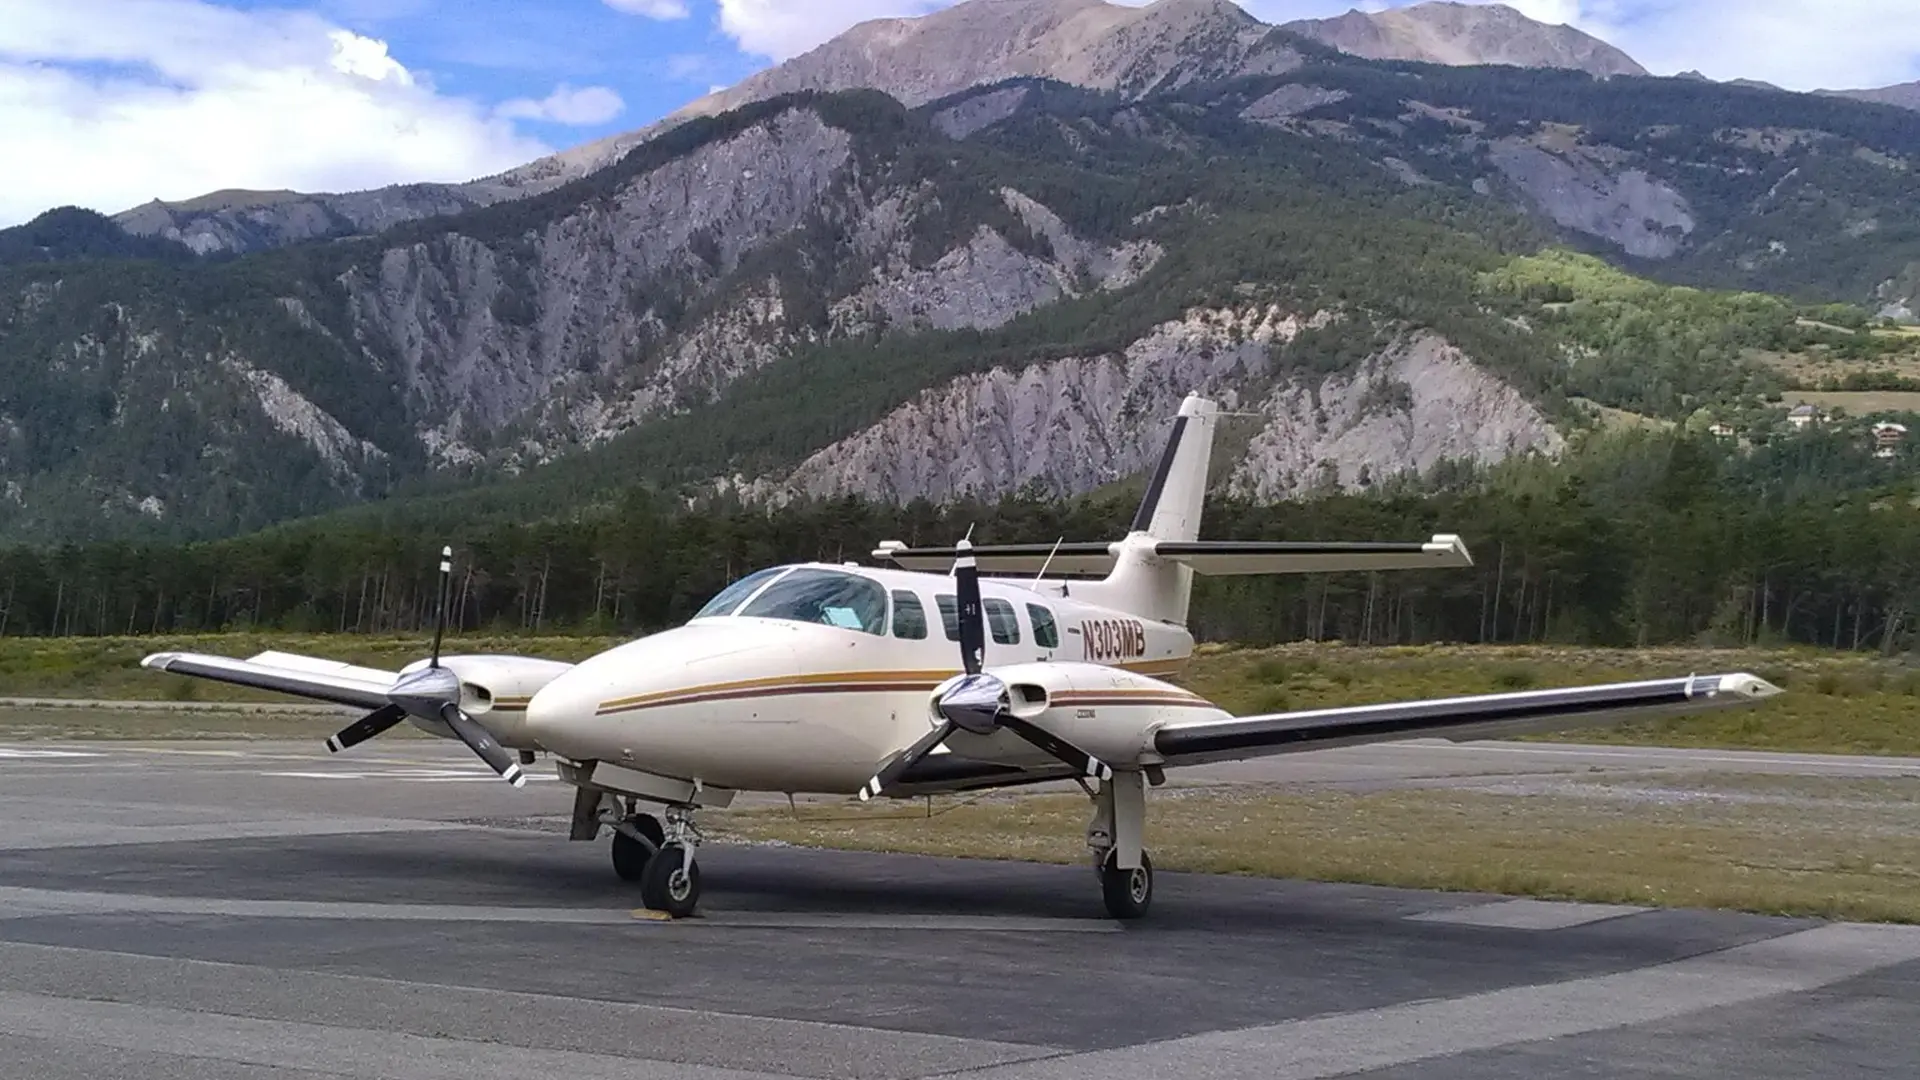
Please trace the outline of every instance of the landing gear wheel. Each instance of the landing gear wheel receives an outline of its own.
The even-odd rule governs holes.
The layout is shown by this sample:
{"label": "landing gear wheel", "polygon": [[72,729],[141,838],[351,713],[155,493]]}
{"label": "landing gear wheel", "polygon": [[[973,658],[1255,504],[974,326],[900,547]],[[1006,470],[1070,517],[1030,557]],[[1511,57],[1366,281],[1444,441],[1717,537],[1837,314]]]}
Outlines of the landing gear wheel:
{"label": "landing gear wheel", "polygon": [[677,843],[664,846],[654,858],[648,862],[641,876],[641,899],[646,908],[680,918],[690,915],[696,906],[700,892],[699,864],[692,859],[688,849]]}
{"label": "landing gear wheel", "polygon": [[654,843],[651,849],[619,830],[614,831],[611,851],[614,867],[618,876],[624,881],[640,881],[654,851],[658,851],[664,843],[664,831],[658,819],[648,814],[636,814],[629,822]]}
{"label": "landing gear wheel", "polygon": [[1136,919],[1145,915],[1151,903],[1153,884],[1153,868],[1147,853],[1143,851],[1141,855],[1141,867],[1131,870],[1123,870],[1115,867],[1115,855],[1109,854],[1100,869],[1103,897],[1109,914],[1115,919],[1124,920]]}

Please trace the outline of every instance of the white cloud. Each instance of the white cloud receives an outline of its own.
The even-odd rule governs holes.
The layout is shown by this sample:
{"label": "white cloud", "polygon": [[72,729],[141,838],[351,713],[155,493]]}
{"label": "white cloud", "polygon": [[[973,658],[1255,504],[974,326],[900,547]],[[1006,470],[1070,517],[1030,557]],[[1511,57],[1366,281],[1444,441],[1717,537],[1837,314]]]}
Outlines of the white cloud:
{"label": "white cloud", "polygon": [[544,120],[567,125],[586,126],[602,124],[612,120],[624,111],[625,103],[618,94],[609,88],[598,86],[575,88],[563,83],[543,100],[515,99],[504,103],[497,109],[500,116],[517,119]]}
{"label": "white cloud", "polygon": [[690,12],[685,0],[602,0],[606,5],[618,10],[660,20],[676,20],[689,18]]}
{"label": "white cloud", "polygon": [[816,47],[861,21],[878,18],[922,15],[951,5],[954,0],[718,0],[720,28],[737,42],[744,53],[782,61]]}
{"label": "white cloud", "polygon": [[112,213],[155,198],[181,199],[225,188],[342,191],[413,181],[459,181],[493,173],[550,152],[550,147],[518,134],[509,119],[473,102],[446,96],[390,55],[384,42],[344,30],[308,13],[283,11],[242,12],[200,0],[6,0],[7,17],[0,20],[0,128],[13,169],[0,191],[0,226],[17,223],[55,205],[76,204]]}

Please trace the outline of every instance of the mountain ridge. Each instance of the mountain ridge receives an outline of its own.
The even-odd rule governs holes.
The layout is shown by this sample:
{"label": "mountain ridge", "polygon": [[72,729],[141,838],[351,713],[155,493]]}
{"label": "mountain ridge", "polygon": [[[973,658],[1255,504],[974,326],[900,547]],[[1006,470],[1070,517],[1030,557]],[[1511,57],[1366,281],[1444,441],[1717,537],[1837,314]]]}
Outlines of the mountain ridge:
{"label": "mountain ridge", "polygon": [[[609,165],[630,150],[688,120],[798,90],[878,89],[911,106],[1007,78],[1042,77],[1092,89],[1142,94],[1203,76],[1280,74],[1301,62],[1287,27],[1264,24],[1228,0],[1163,0],[1137,7],[1096,0],[968,0],[925,16],[866,21],[800,56],[749,77],[738,85],[696,99],[660,120],[462,184],[407,184],[347,193],[226,192],[170,203],[154,201],[112,215],[130,233],[176,240],[201,253],[250,251],[281,244],[376,232],[402,222],[454,213],[537,194]],[[1415,31],[1427,46],[1454,34],[1472,34],[1491,18],[1500,34],[1540,40],[1499,51],[1547,62],[1596,63],[1596,73],[1635,65],[1610,58],[1617,50],[1570,28],[1544,26],[1502,6],[1475,6],[1463,15],[1441,0],[1430,1],[1383,17],[1397,42]],[[1413,56],[1453,63],[1467,58],[1460,49],[1489,48],[1491,37],[1480,42],[1441,50],[1445,56]]]}

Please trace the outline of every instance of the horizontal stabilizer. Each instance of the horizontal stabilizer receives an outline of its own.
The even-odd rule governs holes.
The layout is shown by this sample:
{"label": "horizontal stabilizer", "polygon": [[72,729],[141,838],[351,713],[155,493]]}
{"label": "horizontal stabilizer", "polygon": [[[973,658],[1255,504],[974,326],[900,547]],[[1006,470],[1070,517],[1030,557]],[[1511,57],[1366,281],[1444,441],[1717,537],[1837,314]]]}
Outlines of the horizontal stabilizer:
{"label": "horizontal stabilizer", "polygon": [[[1196,574],[1213,576],[1472,567],[1472,558],[1458,535],[1437,534],[1425,542],[1213,541],[1154,540],[1148,549],[1154,558],[1190,566]],[[1119,544],[1081,542],[1055,545],[1050,543],[975,546],[972,550],[981,573],[1039,574],[1044,566],[1047,576],[1104,576],[1112,571],[1118,559]],[[871,554],[908,570],[944,572],[953,564],[957,547],[913,547],[887,541]]]}
{"label": "horizontal stabilizer", "polygon": [[[261,662],[260,658],[241,660],[202,654],[169,652],[149,655],[142,660],[142,666],[151,669],[367,709],[383,708],[389,704],[387,692],[393,684],[390,678],[371,679],[329,670],[315,670],[310,666],[283,666]],[[356,669],[362,673],[372,669]]]}
{"label": "horizontal stabilizer", "polygon": [[1228,719],[1169,724],[1156,730],[1152,743],[1167,765],[1186,765],[1319,750],[1335,747],[1436,737],[1454,741],[1494,739],[1704,712],[1722,708],[1756,705],[1783,691],[1763,679],[1745,672],[1302,711]]}

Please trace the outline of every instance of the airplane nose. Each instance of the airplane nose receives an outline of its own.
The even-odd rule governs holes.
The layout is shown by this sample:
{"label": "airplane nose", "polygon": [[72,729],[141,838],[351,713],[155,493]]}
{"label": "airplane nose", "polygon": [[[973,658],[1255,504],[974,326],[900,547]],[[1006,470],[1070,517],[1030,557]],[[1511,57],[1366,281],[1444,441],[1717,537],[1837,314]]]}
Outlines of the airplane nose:
{"label": "airplane nose", "polygon": [[705,743],[706,729],[686,708],[699,708],[697,690],[730,680],[751,682],[771,676],[790,676],[798,670],[791,640],[794,628],[780,624],[762,626],[749,623],[722,626],[694,624],[632,641],[584,661],[555,678],[531,697],[526,714],[526,734],[535,744],[549,752],[578,761],[656,752],[679,739],[678,728],[692,723]]}
{"label": "airplane nose", "polygon": [[525,735],[538,746],[551,752],[570,756],[565,748],[568,729],[576,729],[594,718],[598,705],[597,680],[582,678],[577,671],[562,674],[537,691],[529,701],[525,716]]}

